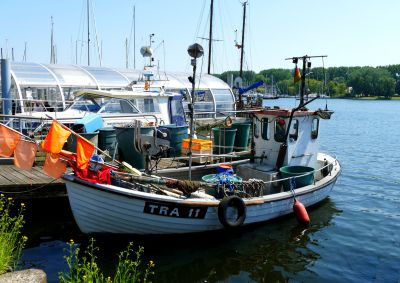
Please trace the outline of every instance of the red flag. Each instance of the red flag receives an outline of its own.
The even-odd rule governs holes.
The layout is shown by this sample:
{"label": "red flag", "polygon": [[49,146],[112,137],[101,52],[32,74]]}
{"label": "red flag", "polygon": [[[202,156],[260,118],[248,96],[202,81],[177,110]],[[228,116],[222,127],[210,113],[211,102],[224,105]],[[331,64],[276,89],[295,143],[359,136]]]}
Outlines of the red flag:
{"label": "red flag", "polygon": [[298,82],[301,78],[301,76],[299,68],[296,67],[295,69],[294,78],[294,83]]}
{"label": "red flag", "polygon": [[66,141],[70,135],[71,133],[70,131],[65,129],[55,120],[53,120],[52,124],[46,137],[43,141],[41,145],[43,150],[47,152],[56,153],[60,153]]}
{"label": "red flag", "polygon": [[34,142],[23,140],[21,140],[17,145],[15,150],[14,153],[14,165],[19,168],[25,170],[30,171],[32,167],[35,160],[37,149],[37,144]]}
{"label": "red flag", "polygon": [[48,175],[56,179],[59,178],[65,173],[67,164],[63,161],[60,159],[60,155],[51,153],[47,153],[45,161],[43,168],[43,171]]}
{"label": "red flag", "polygon": [[10,157],[13,153],[22,135],[2,124],[0,124],[0,156],[3,157]]}
{"label": "red flag", "polygon": [[94,144],[93,144],[86,140],[78,136],[77,135],[76,148],[76,152],[77,156],[76,161],[76,165],[78,169],[84,170],[88,168],[90,159],[92,155],[95,148]]}

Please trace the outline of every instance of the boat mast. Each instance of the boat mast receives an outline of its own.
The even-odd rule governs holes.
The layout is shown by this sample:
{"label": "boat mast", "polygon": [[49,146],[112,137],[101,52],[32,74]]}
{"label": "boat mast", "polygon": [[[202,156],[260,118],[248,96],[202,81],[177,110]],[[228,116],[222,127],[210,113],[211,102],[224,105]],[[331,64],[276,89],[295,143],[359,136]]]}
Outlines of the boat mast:
{"label": "boat mast", "polygon": [[135,5],[133,8],[133,25],[134,41],[133,55],[134,57],[134,69],[136,69],[136,52],[135,54],[136,50],[136,33],[135,29],[136,31],[135,18]]}
{"label": "boat mast", "polygon": [[211,68],[212,46],[212,36],[213,18],[213,6],[214,0],[211,0],[210,7],[210,21],[209,38],[209,49],[208,54],[209,52],[208,61],[208,74],[210,74]]}
{"label": "boat mast", "polygon": [[300,98],[299,107],[300,107],[304,104],[305,88],[305,78],[307,74],[306,73],[306,67],[309,68],[311,67],[311,61],[309,61],[309,59],[314,58],[322,58],[327,57],[327,55],[323,55],[313,56],[303,55],[305,56],[287,58],[284,60],[292,60],[293,63],[296,64],[298,63],[298,60],[302,60],[302,68],[301,81],[300,94]]}
{"label": "boat mast", "polygon": [[88,50],[87,49],[88,53],[88,57],[87,58],[88,62],[88,66],[90,66],[90,28],[89,23],[90,25],[89,12],[89,1],[91,0],[87,0],[87,40],[88,48],[87,46]]}
{"label": "boat mast", "polygon": [[53,30],[54,25],[53,18],[51,15],[51,53],[50,64],[54,64],[55,62],[54,45],[54,37],[53,33],[54,29]]}
{"label": "boat mast", "polygon": [[[240,70],[239,76],[243,79],[242,74],[243,76],[243,66],[244,48],[244,40],[245,28],[246,10],[247,1],[246,1],[242,4],[243,6],[243,14],[242,31],[241,49]],[[241,99],[240,100],[241,102]]]}
{"label": "boat mast", "polygon": [[[242,37],[241,46],[241,50],[240,69],[239,76],[243,81],[243,66],[244,48],[244,41],[245,25],[246,13],[246,9],[247,1],[246,1],[242,3],[243,7],[243,12],[242,31]],[[243,108],[242,96],[241,92],[239,92],[238,103],[238,107],[239,109]]]}

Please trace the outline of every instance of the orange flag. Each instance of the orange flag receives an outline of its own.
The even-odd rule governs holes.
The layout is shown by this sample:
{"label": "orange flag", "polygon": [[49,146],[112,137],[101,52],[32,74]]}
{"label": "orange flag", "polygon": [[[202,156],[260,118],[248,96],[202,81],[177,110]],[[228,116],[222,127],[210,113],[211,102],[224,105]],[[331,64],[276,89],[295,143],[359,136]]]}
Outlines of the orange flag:
{"label": "orange flag", "polygon": [[298,82],[300,80],[301,76],[299,68],[296,67],[295,69],[294,78],[294,83]]}
{"label": "orange flag", "polygon": [[45,161],[43,168],[43,171],[48,175],[56,179],[60,178],[66,170],[67,164],[63,161],[60,159],[60,155],[51,153],[47,153]]}
{"label": "orange flag", "polygon": [[76,148],[76,152],[77,156],[76,161],[76,165],[78,169],[84,170],[88,168],[90,159],[92,155],[95,148],[93,144],[86,140],[78,136],[77,135]]}
{"label": "orange flag", "polygon": [[53,120],[52,124],[46,137],[43,141],[41,145],[43,150],[47,152],[55,153],[59,153],[62,149],[71,132],[65,129],[55,120]]}
{"label": "orange flag", "polygon": [[3,157],[10,157],[13,153],[19,141],[20,141],[21,135],[6,126],[2,124],[0,124],[0,156]]}
{"label": "orange flag", "polygon": [[34,163],[37,149],[37,144],[34,142],[23,140],[21,140],[17,145],[14,152],[14,165],[19,168],[25,170],[30,171]]}

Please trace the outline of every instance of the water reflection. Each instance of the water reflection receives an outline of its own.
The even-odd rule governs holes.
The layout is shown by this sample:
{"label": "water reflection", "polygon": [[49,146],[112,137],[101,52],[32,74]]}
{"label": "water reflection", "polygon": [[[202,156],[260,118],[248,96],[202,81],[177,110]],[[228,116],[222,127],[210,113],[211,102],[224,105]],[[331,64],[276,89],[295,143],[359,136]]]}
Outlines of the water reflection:
{"label": "water reflection", "polygon": [[[123,249],[128,240],[132,240],[136,243],[145,247],[146,260],[155,260],[157,267],[155,282],[210,282],[230,280],[262,282],[266,280],[271,281],[285,281],[294,274],[305,270],[307,266],[318,259],[320,255],[311,247],[319,244],[317,239],[312,238],[314,234],[330,224],[332,219],[340,212],[329,199],[309,211],[312,223],[309,227],[299,226],[296,219],[292,216],[235,231],[207,233],[185,236],[135,237],[134,239],[119,237],[115,239],[107,237],[98,238],[98,241],[105,250],[105,255],[111,255],[116,253],[116,247]],[[110,242],[119,242],[117,246],[110,247]],[[106,256],[102,258],[110,258]]]}
{"label": "water reflection", "polygon": [[[294,274],[305,271],[308,265],[319,259],[319,255],[315,248],[323,239],[312,236],[330,225],[333,218],[340,212],[329,199],[309,210],[312,223],[309,227],[299,226],[296,219],[292,216],[285,217],[278,220],[243,228],[237,231],[225,231],[182,236],[154,236],[150,237],[130,236],[96,236],[96,243],[100,250],[99,256],[100,264],[107,273],[111,273],[115,267],[118,253],[126,248],[127,244],[131,241],[145,247],[145,254],[144,261],[153,260],[156,264],[156,273],[155,282],[211,282],[228,280],[233,281],[285,281],[289,278],[295,278]],[[53,205],[57,206],[59,213],[47,213],[40,210],[30,212],[27,231],[30,239],[30,248],[26,249],[24,257],[27,267],[37,267],[45,269],[51,282],[57,278],[57,273],[65,267],[63,250],[67,241],[71,238],[85,246],[90,238],[80,233],[73,221],[72,215],[67,205],[59,203]]]}

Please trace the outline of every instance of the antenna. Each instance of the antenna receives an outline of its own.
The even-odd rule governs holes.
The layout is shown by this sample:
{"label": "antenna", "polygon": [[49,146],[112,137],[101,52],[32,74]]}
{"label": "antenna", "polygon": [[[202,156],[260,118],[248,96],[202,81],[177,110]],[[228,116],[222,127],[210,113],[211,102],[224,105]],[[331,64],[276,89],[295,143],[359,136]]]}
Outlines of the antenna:
{"label": "antenna", "polygon": [[302,60],[303,63],[302,66],[301,82],[300,97],[299,107],[303,105],[304,103],[305,87],[306,67],[306,65],[309,69],[311,66],[310,58],[322,58],[327,57],[327,55],[323,55],[313,56],[303,55],[305,56],[287,58],[284,60],[292,60],[292,61],[297,67],[298,60]]}

